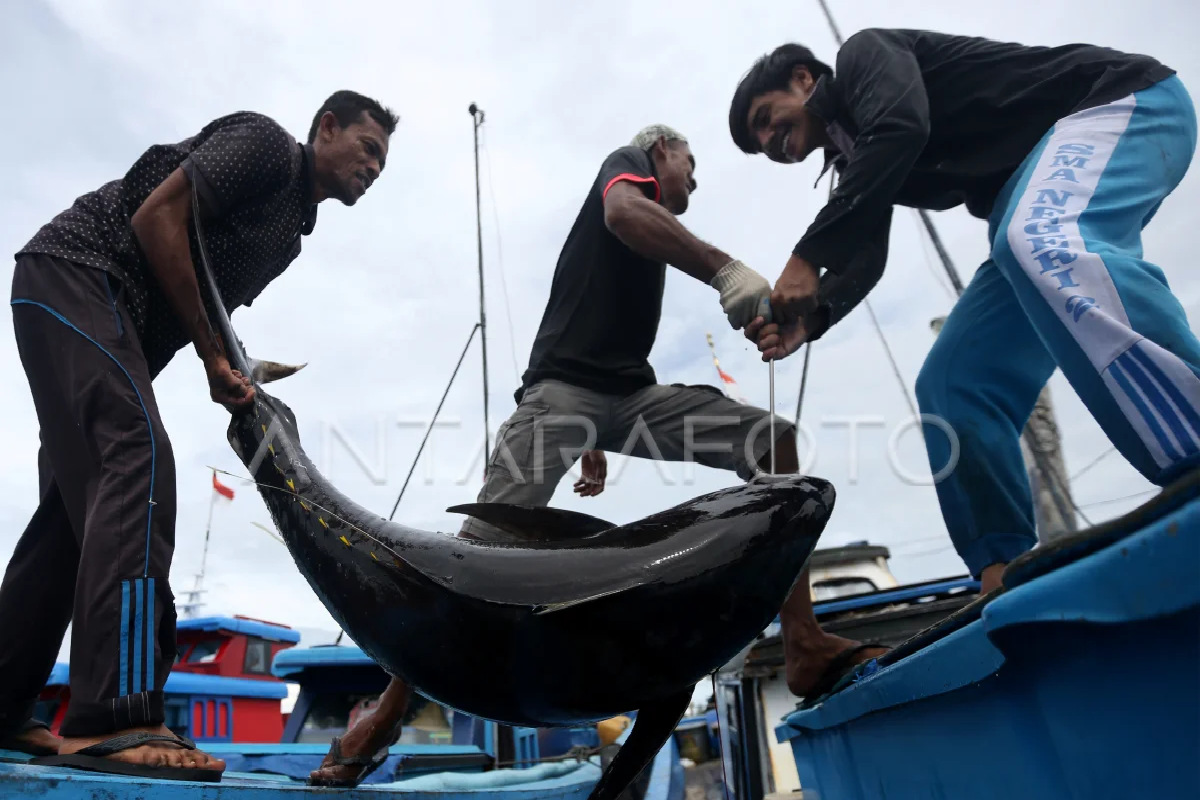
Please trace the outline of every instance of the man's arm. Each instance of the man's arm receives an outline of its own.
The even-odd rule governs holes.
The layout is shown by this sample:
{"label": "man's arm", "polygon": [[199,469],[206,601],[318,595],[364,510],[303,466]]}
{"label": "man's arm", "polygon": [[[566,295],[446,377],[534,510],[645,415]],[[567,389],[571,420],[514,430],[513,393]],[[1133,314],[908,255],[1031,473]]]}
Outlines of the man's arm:
{"label": "man's arm", "polygon": [[644,257],[668,263],[706,284],[710,283],[720,270],[735,259],[717,248],[702,241],[689,232],[667,209],[645,196],[635,183],[621,180],[610,187],[604,197],[605,224],[614,235],[630,248]]}
{"label": "man's arm", "polygon": [[213,400],[228,405],[243,405],[253,398],[248,376],[240,376],[231,370],[222,340],[212,326],[201,298],[195,266],[191,257],[189,223],[192,213],[192,183],[199,195],[201,221],[219,217],[287,183],[291,166],[291,137],[269,118],[256,114],[244,113],[232,118],[204,142],[147,197],[131,217],[131,226],[149,265],[150,272],[204,363]]}
{"label": "man's arm", "polygon": [[[887,258],[887,237],[878,233],[880,226],[887,223],[897,194],[927,142],[929,134],[929,108],[919,65],[912,52],[884,31],[866,30],[852,36],[838,53],[836,72],[838,85],[848,87],[845,106],[858,132],[836,190],[795,247],[774,290],[771,303],[784,323],[821,314],[834,318],[817,306],[820,300],[818,276],[822,270],[839,278],[826,278],[838,289],[836,299],[860,302],[867,292],[857,293],[858,288],[874,286]],[[872,253],[861,255],[864,239],[869,239]],[[839,319],[852,307],[841,307]]]}
{"label": "man's arm", "polygon": [[892,212],[890,206],[879,222],[875,231],[859,248],[851,261],[841,273],[826,272],[821,278],[816,309],[806,320],[806,341],[814,341],[822,336],[826,330],[839,322],[862,301],[881,279],[886,264]]}
{"label": "man's arm", "polygon": [[132,228],[147,259],[152,274],[206,367],[225,355],[223,343],[211,324],[202,302],[194,265],[191,258],[188,225],[191,213],[191,183],[182,169],[177,167],[165,181],[153,190],[131,218]]}
{"label": "man's arm", "polygon": [[892,213],[890,207],[873,234],[862,244],[842,274],[826,272],[817,283],[814,309],[788,322],[769,324],[751,323],[744,332],[747,338],[757,343],[764,361],[786,357],[795,352],[803,343],[816,341],[831,327],[839,322],[862,301],[882,277],[886,260]]}
{"label": "man's arm", "polygon": [[858,129],[853,152],[833,194],[794,249],[793,254],[819,269],[834,273],[846,273],[858,261],[854,258],[868,231],[874,231],[889,213],[897,193],[926,144],[929,133],[928,102],[918,62],[912,52],[877,30],[866,30],[851,37],[837,55],[837,82],[851,89],[845,104]]}
{"label": "man's arm", "polygon": [[[671,212],[659,204],[660,188],[648,153],[627,147],[613,152],[601,167],[600,180],[604,188],[601,193],[606,227],[629,248],[644,257],[671,265],[718,290],[721,305],[732,328],[742,330],[761,314],[769,315],[770,283],[759,274],[715,247],[700,240],[688,231]],[[654,200],[646,194],[652,191]]]}

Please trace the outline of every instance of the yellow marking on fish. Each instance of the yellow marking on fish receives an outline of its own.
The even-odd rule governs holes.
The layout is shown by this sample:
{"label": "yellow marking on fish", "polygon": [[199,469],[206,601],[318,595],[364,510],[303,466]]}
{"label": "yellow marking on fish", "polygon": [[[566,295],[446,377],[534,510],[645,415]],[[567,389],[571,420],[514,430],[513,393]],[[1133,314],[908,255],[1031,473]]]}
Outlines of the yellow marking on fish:
{"label": "yellow marking on fish", "polygon": [[339,537],[342,542],[348,547],[352,546],[351,545],[351,544],[344,535],[343,535]]}
{"label": "yellow marking on fish", "polygon": [[290,477],[286,481],[286,482],[289,488],[294,492],[295,490],[295,486],[293,481]]}
{"label": "yellow marking on fish", "polygon": [[371,556],[374,560],[378,561],[378,559],[374,552],[371,552]]}
{"label": "yellow marking on fish", "polygon": [[266,433],[267,431],[267,426],[264,424],[262,424],[261,427],[263,432]]}
{"label": "yellow marking on fish", "polygon": [[328,528],[329,526],[325,522],[322,517],[319,516],[318,519],[320,523],[323,527]]}
{"label": "yellow marking on fish", "polygon": [[311,507],[302,500],[300,502],[301,507],[307,512],[311,512]]}
{"label": "yellow marking on fish", "polygon": [[274,456],[275,452],[272,444],[268,444],[268,449],[272,456]]}

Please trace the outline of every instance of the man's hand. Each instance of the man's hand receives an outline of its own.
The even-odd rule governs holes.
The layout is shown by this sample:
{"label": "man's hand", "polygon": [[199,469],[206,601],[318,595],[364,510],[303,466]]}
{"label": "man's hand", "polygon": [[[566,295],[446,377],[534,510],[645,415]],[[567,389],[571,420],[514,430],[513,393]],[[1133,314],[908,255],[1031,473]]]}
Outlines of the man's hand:
{"label": "man's hand", "polygon": [[758,273],[744,265],[741,261],[733,260],[724,266],[709,283],[720,292],[720,302],[733,329],[742,329],[751,323],[768,308],[772,291],[769,282]]}
{"label": "man's hand", "polygon": [[238,370],[232,370],[226,357],[218,355],[205,362],[205,366],[209,382],[211,399],[232,411],[250,405],[255,397],[255,391],[248,376],[243,376]]}
{"label": "man's hand", "polygon": [[582,476],[574,485],[574,491],[581,496],[586,497],[594,496],[603,492],[607,471],[607,465],[605,453],[601,450],[590,450],[584,452],[581,458]]}
{"label": "man's hand", "polygon": [[808,332],[803,320],[782,325],[775,323],[766,324],[761,316],[746,328],[745,335],[747,339],[756,342],[764,362],[781,359],[795,352],[807,339]]}
{"label": "man's hand", "polygon": [[819,271],[807,261],[793,255],[789,259],[771,295],[771,304],[778,321],[785,324],[796,321],[816,310],[819,285]]}

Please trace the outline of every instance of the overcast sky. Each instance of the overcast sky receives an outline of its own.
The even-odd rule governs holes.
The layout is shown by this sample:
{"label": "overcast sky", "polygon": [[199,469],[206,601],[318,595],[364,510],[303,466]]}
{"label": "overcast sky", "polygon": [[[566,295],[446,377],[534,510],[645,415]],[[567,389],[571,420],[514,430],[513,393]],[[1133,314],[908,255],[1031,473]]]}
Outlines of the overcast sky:
{"label": "overcast sky", "polygon": [[[290,269],[232,321],[253,355],[309,364],[302,373],[270,388],[297,412],[306,451],[339,488],[368,508],[388,514],[478,311],[471,101],[485,109],[481,161],[492,432],[511,411],[560,248],[603,157],[650,122],[674,125],[693,142],[699,187],[683,223],[773,280],[821,204],[827,184],[813,189],[820,158],[790,168],[742,155],[731,142],[726,123],[730,92],[754,58],[786,40],[801,41],[832,63],[837,46],[815,0],[760,6],[715,2],[551,2],[371,4],[207,2],[200,11],[175,4],[62,1],[5,4],[0,25],[0,96],[8,121],[0,130],[0,251],[14,254],[42,224],[84,192],[121,175],[149,144],[182,140],[219,115],[244,109],[266,113],[303,139],[317,106],[330,92],[347,87],[376,97],[402,115],[383,176],[354,208],[322,203],[315,231]],[[891,547],[893,571],[902,582],[963,574],[966,569],[950,545],[931,486],[907,484],[889,462],[888,437],[911,415],[905,400],[932,341],[930,318],[949,312],[954,296],[912,211],[895,214],[889,269],[870,298],[904,380],[899,386],[865,307],[860,307],[813,349],[803,421],[817,450],[808,471],[837,485],[837,507],[821,546],[865,540]],[[930,0],[833,0],[843,36],[867,26],[919,27],[1046,45],[1085,41],[1156,55],[1200,88],[1199,10],[1186,0],[1052,4],[1031,0],[983,4]],[[258,493],[236,477],[220,476],[238,495],[215,509],[208,560],[206,613],[240,613],[317,631],[307,644],[337,628],[285,551],[252,523],[272,524]],[[210,467],[247,474],[224,439],[228,414],[209,401],[202,366],[189,346],[159,377],[155,389],[177,461],[179,511],[172,585],[180,598],[199,566],[210,497]],[[435,431],[396,515],[405,524],[451,532],[461,520],[444,508],[474,499],[480,485],[483,438],[478,337],[443,408],[442,421],[458,426]],[[712,332],[721,362],[753,402],[767,404],[768,374],[752,346],[728,326],[713,289],[670,269],[660,333],[650,359],[662,383],[717,383],[704,334]],[[598,498],[577,499],[564,479],[552,503],[623,523],[738,481],[734,474],[610,457],[609,489]],[[8,457],[0,464],[0,555],[6,560],[37,503],[37,420],[12,337],[0,335],[0,360],[11,377],[0,410]],[[1145,234],[1146,256],[1160,264],[1192,315],[1200,298],[1192,239],[1200,200],[1200,170],[1194,167]],[[1073,483],[1074,497],[1094,523],[1133,509],[1153,487],[1114,453]],[[1061,374],[1051,381],[1069,473],[1076,473],[1110,446]],[[986,224],[957,209],[933,216],[965,282],[987,254]],[[777,364],[777,411],[794,416],[802,363],[799,355]],[[911,429],[897,447],[900,469],[929,478],[919,435]],[[883,424],[861,430],[855,459],[842,417],[878,418]],[[332,432],[340,432],[366,460],[365,470]],[[6,281],[13,262],[0,260]]]}

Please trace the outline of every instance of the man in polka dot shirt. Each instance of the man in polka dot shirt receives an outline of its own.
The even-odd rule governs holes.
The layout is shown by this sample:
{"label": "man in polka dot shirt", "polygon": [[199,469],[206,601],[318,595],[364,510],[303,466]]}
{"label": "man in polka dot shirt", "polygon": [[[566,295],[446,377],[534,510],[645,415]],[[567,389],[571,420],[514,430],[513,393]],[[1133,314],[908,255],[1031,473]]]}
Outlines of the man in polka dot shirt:
{"label": "man in polka dot shirt", "polygon": [[[306,144],[300,144],[274,120],[254,112],[239,112],[217,119],[183,142],[150,146],[123,177],[86,194],[44,226],[16,256],[12,295],[15,335],[40,424],[40,504],[14,551],[0,588],[0,662],[0,747],[19,749],[63,765],[193,780],[218,780],[225,765],[166,728],[162,688],[175,658],[175,601],[167,583],[174,544],[175,480],[172,449],[159,415],[151,383],[177,352],[191,342],[206,371],[212,399],[231,409],[246,406],[254,396],[248,377],[232,370],[198,281],[199,250],[192,218],[193,197],[198,201],[202,233],[218,289],[228,311],[248,304],[300,254],[301,237],[313,231],[318,203],[331,198],[353,206],[381,174],[398,117],[375,101],[349,90],[331,94],[314,116]],[[58,737],[31,716],[35,699],[48,678],[68,625],[72,620],[71,700]]]}

